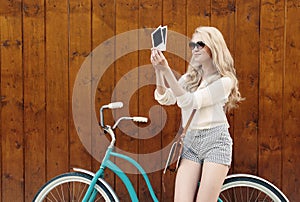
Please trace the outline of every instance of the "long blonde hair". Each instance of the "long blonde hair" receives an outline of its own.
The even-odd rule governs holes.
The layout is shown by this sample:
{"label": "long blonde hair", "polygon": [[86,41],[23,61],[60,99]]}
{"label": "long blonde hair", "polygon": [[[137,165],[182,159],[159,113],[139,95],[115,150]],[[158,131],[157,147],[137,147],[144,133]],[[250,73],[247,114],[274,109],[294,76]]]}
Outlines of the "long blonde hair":
{"label": "long blonde hair", "polygon": [[[203,39],[206,46],[210,49],[212,57],[213,64],[216,69],[221,76],[227,76],[231,78],[234,83],[230,94],[228,98],[228,101],[225,106],[225,110],[228,111],[238,106],[236,105],[244,98],[242,98],[238,88],[238,81],[236,75],[236,71],[234,67],[234,62],[232,57],[221,32],[217,28],[213,27],[202,26],[197,28],[193,34],[200,34]],[[181,84],[187,91],[192,92],[196,91],[201,82],[203,73],[201,66],[194,65],[193,60],[193,56],[192,56],[186,73],[185,82]]]}

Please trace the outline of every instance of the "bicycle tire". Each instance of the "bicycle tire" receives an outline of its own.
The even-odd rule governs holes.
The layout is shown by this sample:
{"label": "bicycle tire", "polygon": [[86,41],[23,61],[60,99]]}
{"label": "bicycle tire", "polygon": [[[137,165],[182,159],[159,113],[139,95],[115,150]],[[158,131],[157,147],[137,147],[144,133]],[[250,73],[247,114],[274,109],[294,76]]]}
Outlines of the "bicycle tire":
{"label": "bicycle tire", "polygon": [[220,196],[221,201],[226,202],[238,202],[249,202],[262,201],[269,202],[267,201],[282,202],[287,202],[289,201],[285,195],[274,185],[266,180],[256,176],[244,174],[238,174],[234,175],[231,175],[226,178],[223,185]]}
{"label": "bicycle tire", "polygon": [[[73,173],[66,173],[58,176],[52,179],[42,186],[35,196],[32,202],[53,201],[82,201],[83,197],[89,186],[93,178],[93,177],[87,174],[83,173],[71,172]],[[98,191],[95,201],[103,201],[110,202],[119,201],[116,195],[113,191],[108,184],[98,180],[94,188]]]}

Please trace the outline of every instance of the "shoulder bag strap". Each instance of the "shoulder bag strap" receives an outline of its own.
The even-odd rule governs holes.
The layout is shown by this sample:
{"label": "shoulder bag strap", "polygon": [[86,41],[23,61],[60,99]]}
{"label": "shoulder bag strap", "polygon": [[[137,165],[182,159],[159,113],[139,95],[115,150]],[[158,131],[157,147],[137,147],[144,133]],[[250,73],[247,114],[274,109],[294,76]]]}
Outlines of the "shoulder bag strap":
{"label": "shoulder bag strap", "polygon": [[196,108],[195,110],[194,108],[188,120],[186,125],[183,130],[181,137],[182,139],[184,137],[187,131],[189,126],[190,126],[192,120],[196,112]]}

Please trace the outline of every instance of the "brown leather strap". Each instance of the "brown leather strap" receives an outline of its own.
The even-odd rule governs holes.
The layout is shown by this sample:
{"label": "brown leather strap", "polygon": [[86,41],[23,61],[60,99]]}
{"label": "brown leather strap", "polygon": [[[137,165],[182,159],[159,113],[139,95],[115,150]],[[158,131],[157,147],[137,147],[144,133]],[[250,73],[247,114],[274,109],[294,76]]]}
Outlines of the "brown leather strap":
{"label": "brown leather strap", "polygon": [[188,129],[188,128],[190,125],[195,113],[196,113],[196,109],[193,109],[193,110],[187,122],[185,127],[184,128],[182,133],[181,138],[184,137]]}

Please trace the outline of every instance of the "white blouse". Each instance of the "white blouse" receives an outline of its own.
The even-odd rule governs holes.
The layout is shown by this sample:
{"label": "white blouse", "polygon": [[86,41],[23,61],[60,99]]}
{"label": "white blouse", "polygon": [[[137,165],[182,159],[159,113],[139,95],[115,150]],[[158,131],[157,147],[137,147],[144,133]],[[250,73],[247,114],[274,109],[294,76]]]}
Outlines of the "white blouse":
{"label": "white blouse", "polygon": [[[207,83],[207,81],[203,80],[197,90],[193,93],[187,92],[183,95],[178,97],[175,97],[171,89],[167,88],[164,94],[159,94],[155,89],[154,95],[155,99],[162,105],[172,105],[176,103],[181,108],[182,120],[182,125],[184,128],[188,120],[193,109],[197,109],[197,110],[189,127],[189,130],[198,129],[206,129],[215,127],[221,125],[226,124],[229,128],[229,125],[224,110],[224,106],[227,101],[232,89],[233,85],[231,78],[227,77],[221,77],[211,83]],[[185,75],[184,75],[179,79],[185,79]]]}

